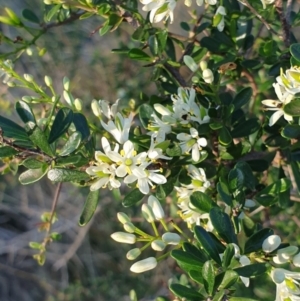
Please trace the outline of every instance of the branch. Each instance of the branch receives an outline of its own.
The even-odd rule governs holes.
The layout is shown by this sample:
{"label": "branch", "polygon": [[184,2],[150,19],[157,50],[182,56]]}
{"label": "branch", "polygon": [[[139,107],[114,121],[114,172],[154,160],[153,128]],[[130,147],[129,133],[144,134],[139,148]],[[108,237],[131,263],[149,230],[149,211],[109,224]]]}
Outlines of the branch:
{"label": "branch", "polygon": [[[290,17],[290,11],[289,14],[285,16],[283,10],[283,5],[282,0],[277,0],[275,3],[275,8],[281,22],[283,31],[283,40],[287,49],[290,45],[290,26],[289,22],[286,17]],[[289,6],[289,9],[291,9],[291,3]]]}
{"label": "branch", "polygon": [[256,10],[252,7],[248,1],[249,0],[239,0],[239,2],[248,8],[261,22],[265,25],[268,30],[277,36],[278,36],[278,32],[277,32],[273,29],[272,29],[270,25]]}

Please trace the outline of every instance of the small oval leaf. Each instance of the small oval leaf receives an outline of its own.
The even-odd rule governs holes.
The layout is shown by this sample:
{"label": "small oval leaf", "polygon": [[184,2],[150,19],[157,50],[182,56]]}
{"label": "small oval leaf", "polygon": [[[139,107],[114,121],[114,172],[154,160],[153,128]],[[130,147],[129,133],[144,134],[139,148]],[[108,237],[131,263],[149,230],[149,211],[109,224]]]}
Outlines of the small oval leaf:
{"label": "small oval leaf", "polygon": [[83,210],[80,216],[79,223],[80,226],[84,226],[90,221],[94,214],[98,204],[99,200],[99,194],[100,194],[99,190],[95,190],[97,191],[90,191],[85,202]]}

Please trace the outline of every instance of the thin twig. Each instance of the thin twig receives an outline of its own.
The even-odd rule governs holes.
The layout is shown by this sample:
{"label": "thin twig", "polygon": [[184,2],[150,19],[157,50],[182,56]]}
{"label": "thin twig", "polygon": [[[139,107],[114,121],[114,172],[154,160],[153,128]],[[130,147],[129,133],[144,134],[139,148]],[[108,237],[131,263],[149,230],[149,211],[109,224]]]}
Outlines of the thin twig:
{"label": "thin twig", "polygon": [[266,26],[266,28],[274,34],[278,35],[278,31],[277,33],[274,29],[272,29],[269,23],[254,9],[247,0],[239,0],[239,2],[245,6]]}

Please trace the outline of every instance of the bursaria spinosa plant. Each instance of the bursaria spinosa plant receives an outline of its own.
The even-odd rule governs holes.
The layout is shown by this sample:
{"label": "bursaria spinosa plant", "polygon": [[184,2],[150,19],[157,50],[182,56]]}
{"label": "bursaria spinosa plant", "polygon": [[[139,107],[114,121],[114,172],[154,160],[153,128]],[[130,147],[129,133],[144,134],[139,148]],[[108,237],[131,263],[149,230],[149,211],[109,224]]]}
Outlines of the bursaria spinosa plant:
{"label": "bursaria spinosa plant", "polygon": [[[21,120],[14,121],[2,112],[0,118],[0,152],[2,175],[11,171],[17,176],[17,168],[23,165],[18,176],[21,184],[29,185],[46,177],[58,187],[51,212],[43,213],[40,229],[45,233],[43,242],[29,242],[37,251],[34,257],[41,264],[45,263],[48,245],[60,235],[52,230],[52,226],[60,214],[56,206],[62,183],[69,182],[81,188],[88,186],[89,190],[79,221],[81,227],[89,222],[101,200],[99,196],[103,190],[121,191],[123,209],[116,213],[119,230],[110,235],[116,243],[129,244],[131,248],[124,257],[133,262],[129,270],[122,273],[145,273],[165,264],[167,258],[172,258],[176,267],[169,282],[170,300],[250,301],[259,300],[293,301],[300,300],[300,277],[299,228],[292,235],[279,221],[278,216],[297,215],[300,185],[299,157],[300,147],[300,48],[298,27],[300,20],[296,1],[222,0],[189,1],[161,0],[100,1],[96,0],[44,0],[45,10],[38,13],[25,9],[20,16],[7,6],[1,12],[0,21],[4,26],[13,27],[19,32],[19,40],[13,40],[12,36],[0,33],[1,43],[5,50],[0,53],[0,73],[2,85],[22,92],[24,97],[15,100],[15,109]],[[103,100],[98,95],[82,101],[72,91],[68,73],[61,81],[63,85],[56,85],[49,75],[32,76],[27,65],[28,74],[18,74],[19,58],[34,49],[38,50],[41,59],[46,50],[39,47],[39,39],[53,28],[88,18],[94,18],[99,24],[98,29],[90,28],[91,32],[99,31],[100,36],[121,31],[125,25],[133,41],[112,51],[135,62],[145,71],[156,87],[149,96],[142,91],[134,91],[134,99]],[[126,211],[129,206],[140,207],[138,221]],[[178,272],[187,276],[187,282],[179,281]],[[182,19],[181,10],[188,12],[190,20]]]}

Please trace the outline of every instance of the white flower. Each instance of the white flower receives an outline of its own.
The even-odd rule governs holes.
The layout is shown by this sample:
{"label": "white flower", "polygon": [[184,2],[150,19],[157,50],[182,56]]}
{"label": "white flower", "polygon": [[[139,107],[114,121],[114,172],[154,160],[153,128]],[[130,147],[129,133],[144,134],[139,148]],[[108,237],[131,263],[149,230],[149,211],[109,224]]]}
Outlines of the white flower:
{"label": "white flower", "polygon": [[200,158],[200,150],[202,150],[202,146],[203,147],[207,146],[207,141],[205,138],[201,138],[198,136],[198,132],[195,128],[190,128],[190,135],[185,133],[181,133],[177,135],[177,139],[181,141],[180,144],[181,149],[183,153],[189,153],[192,149],[192,159],[197,162]]}
{"label": "white flower", "polygon": [[161,21],[165,18],[166,20],[170,17],[170,23],[174,22],[173,21],[173,10],[175,9],[176,5],[176,1],[174,0],[140,0],[142,4],[144,4],[143,8],[141,9],[144,11],[150,11],[150,16],[149,18],[151,23],[157,23]]}
{"label": "white flower", "polygon": [[203,192],[207,191],[205,190],[210,187],[210,182],[207,180],[206,175],[204,169],[195,167],[194,165],[188,165],[188,166],[187,170],[189,175],[192,179],[192,183],[186,186],[187,188],[192,189],[195,191],[199,191]]}
{"label": "white flower", "polygon": [[157,266],[157,262],[156,258],[152,257],[149,257],[149,258],[139,261],[134,264],[130,267],[130,270],[135,273],[140,273],[153,269]]}
{"label": "white flower", "polygon": [[[123,146],[123,150],[119,153],[115,151],[108,151],[106,155],[110,158],[109,159],[116,163],[118,166],[116,169],[116,175],[119,177],[124,177],[128,174],[128,175],[132,175],[132,174],[138,178],[140,177],[142,178],[146,176],[145,172],[142,167],[137,166],[144,162],[147,156],[147,155],[146,151],[139,154],[138,155],[134,149],[134,144],[129,140],[125,142]],[[125,177],[124,181],[127,179]]]}
{"label": "white flower", "polygon": [[86,172],[93,177],[97,177],[99,179],[96,179],[90,187],[90,190],[93,191],[97,190],[101,188],[106,188],[107,185],[109,189],[118,188],[121,186],[121,182],[116,179],[115,178],[116,174],[116,170],[114,165],[110,165],[106,163],[103,163],[97,166],[91,166],[86,169]]}
{"label": "white flower", "polygon": [[279,119],[282,115],[288,121],[292,121],[293,117],[285,113],[283,109],[285,105],[289,103],[294,97],[294,96],[286,91],[285,90],[283,86],[282,86],[278,83],[274,83],[273,86],[279,100],[272,100],[268,99],[262,101],[262,103],[270,108],[265,109],[267,110],[276,111],[270,118],[269,122],[269,126],[273,126]]}
{"label": "white flower", "polygon": [[114,104],[110,106],[109,104],[110,103],[105,100],[99,100],[99,106],[101,110],[102,114],[103,114],[109,119],[114,119],[117,114],[117,108],[119,100],[119,98]]}
{"label": "white flower", "polygon": [[117,113],[115,117],[115,121],[109,120],[107,124],[100,120],[101,124],[105,130],[111,134],[116,140],[119,144],[124,144],[124,142],[128,141],[130,127],[133,119],[133,114],[131,113],[128,118],[124,118],[120,113]]}
{"label": "white flower", "polygon": [[158,143],[155,143],[155,139],[154,135],[151,135],[151,144],[149,149],[147,153],[149,159],[154,162],[157,160],[161,159],[168,160],[173,159],[170,157],[166,157],[168,156],[163,155],[163,152],[161,148],[156,147]]}
{"label": "white flower", "polygon": [[292,272],[284,269],[278,268],[276,268],[271,271],[271,277],[273,281],[276,285],[276,300],[274,301],[299,301],[300,299],[300,286],[299,288],[300,273],[296,272]]}
{"label": "white flower", "polygon": [[147,170],[146,168],[150,165],[151,165],[151,162],[142,163],[139,167],[142,172],[143,170],[143,175],[137,175],[137,173],[130,174],[124,179],[124,183],[129,184],[133,183],[133,182],[137,181],[137,186],[139,189],[143,194],[147,194],[151,191],[149,186],[154,187],[153,183],[158,184],[164,184],[168,181],[167,180],[163,175],[159,174],[157,174],[163,170],[159,169],[152,169]]}
{"label": "white flower", "polygon": [[136,236],[133,234],[122,232],[116,232],[112,234],[111,233],[111,238],[120,243],[134,244],[136,241]]}
{"label": "white flower", "polygon": [[286,70],[285,75],[281,69],[281,74],[276,79],[277,81],[281,86],[283,88],[289,93],[293,95],[300,93],[300,68],[298,67],[291,67],[290,69]]}
{"label": "white flower", "polygon": [[281,238],[277,235],[272,235],[268,237],[263,241],[262,248],[264,252],[269,253],[275,250],[280,246],[281,242]]}
{"label": "white flower", "polygon": [[171,125],[167,124],[163,121],[154,113],[150,116],[154,119],[152,120],[151,121],[151,125],[148,126],[148,127],[151,131],[150,133],[155,139],[157,143],[159,143],[165,141],[165,135],[169,133],[171,133]]}

